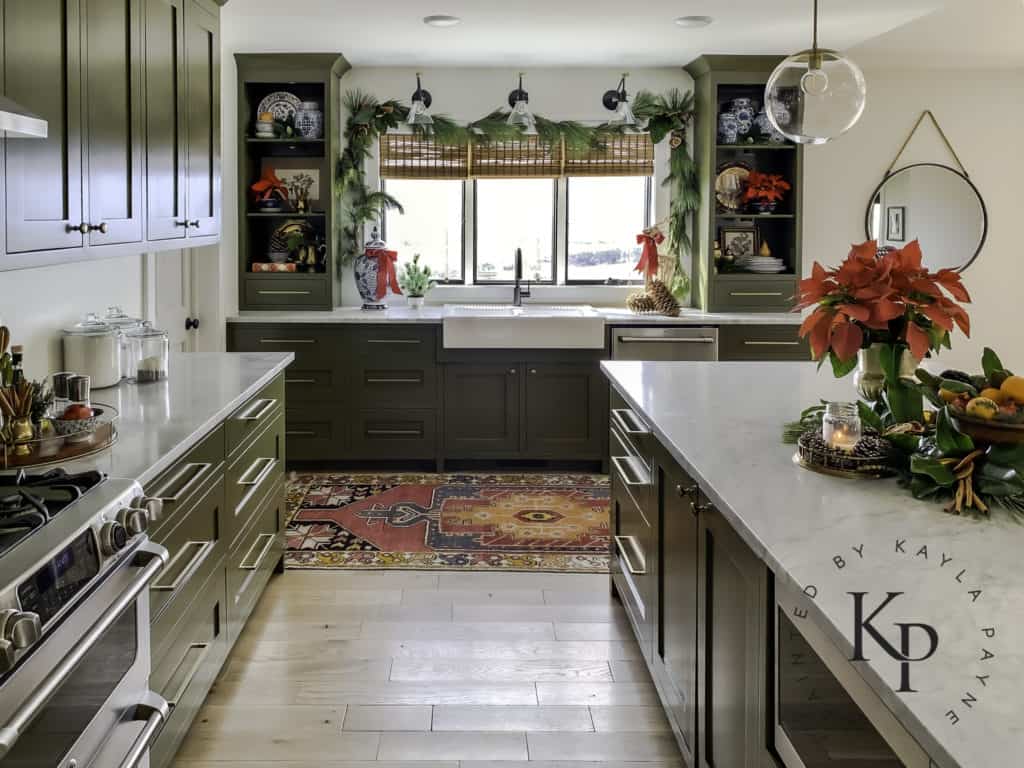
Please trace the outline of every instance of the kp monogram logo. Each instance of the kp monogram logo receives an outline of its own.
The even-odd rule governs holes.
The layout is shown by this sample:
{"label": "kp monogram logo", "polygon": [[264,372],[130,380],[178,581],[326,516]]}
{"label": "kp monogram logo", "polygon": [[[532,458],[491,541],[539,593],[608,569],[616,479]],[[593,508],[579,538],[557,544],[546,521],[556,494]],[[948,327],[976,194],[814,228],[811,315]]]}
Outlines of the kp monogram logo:
{"label": "kp monogram logo", "polygon": [[[900,662],[900,684],[897,690],[902,693],[911,693],[918,692],[911,686],[910,675],[910,667],[912,663],[922,662],[932,657],[938,649],[939,643],[938,633],[933,626],[924,623],[892,622],[899,630],[899,645],[895,646],[871,623],[898,598],[905,593],[899,592],[886,592],[887,597],[865,618],[865,599],[870,594],[866,592],[849,592],[854,601],[854,612],[855,632],[853,661],[866,661],[870,660],[864,655],[865,632],[886,653],[892,658]],[[918,630],[917,635],[926,637],[928,650],[919,656],[911,656],[913,630]]]}

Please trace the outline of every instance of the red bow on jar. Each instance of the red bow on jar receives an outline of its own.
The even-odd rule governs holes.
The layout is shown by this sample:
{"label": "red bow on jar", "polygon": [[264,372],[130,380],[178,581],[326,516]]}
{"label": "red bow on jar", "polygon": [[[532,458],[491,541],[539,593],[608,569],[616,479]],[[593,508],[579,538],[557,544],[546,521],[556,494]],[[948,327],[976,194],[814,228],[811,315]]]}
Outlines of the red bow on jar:
{"label": "red bow on jar", "polygon": [[637,235],[637,243],[643,246],[641,257],[634,270],[644,274],[646,279],[656,277],[658,270],[658,247],[666,239],[664,234],[654,228]]}
{"label": "red bow on jar", "polygon": [[396,268],[397,252],[383,249],[367,249],[366,254],[368,258],[376,258],[378,262],[376,298],[378,301],[384,299],[389,285],[393,294],[402,295],[398,282]]}

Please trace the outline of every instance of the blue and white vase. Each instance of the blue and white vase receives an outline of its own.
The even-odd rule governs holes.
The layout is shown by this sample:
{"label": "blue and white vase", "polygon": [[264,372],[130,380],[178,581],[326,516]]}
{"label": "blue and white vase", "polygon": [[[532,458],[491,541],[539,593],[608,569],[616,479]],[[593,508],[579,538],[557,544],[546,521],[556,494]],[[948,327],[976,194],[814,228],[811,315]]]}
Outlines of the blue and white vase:
{"label": "blue and white vase", "polygon": [[367,251],[386,249],[386,243],[379,238],[378,230],[374,227],[370,239],[366,244],[363,251],[356,258],[354,262],[354,273],[356,285],[363,302],[363,309],[384,309],[384,302],[376,298],[379,263],[378,258],[367,256]]}
{"label": "blue and white vase", "polygon": [[323,113],[318,102],[305,101],[300,103],[295,115],[295,124],[296,130],[300,137],[308,139],[319,139],[323,137]]}
{"label": "blue and white vase", "polygon": [[724,144],[733,144],[737,143],[738,137],[738,122],[734,113],[729,111],[719,114],[718,129],[719,143]]}
{"label": "blue and white vase", "polygon": [[740,97],[732,100],[731,105],[731,109],[740,123],[752,123],[755,117],[757,110],[757,106],[752,98]]}

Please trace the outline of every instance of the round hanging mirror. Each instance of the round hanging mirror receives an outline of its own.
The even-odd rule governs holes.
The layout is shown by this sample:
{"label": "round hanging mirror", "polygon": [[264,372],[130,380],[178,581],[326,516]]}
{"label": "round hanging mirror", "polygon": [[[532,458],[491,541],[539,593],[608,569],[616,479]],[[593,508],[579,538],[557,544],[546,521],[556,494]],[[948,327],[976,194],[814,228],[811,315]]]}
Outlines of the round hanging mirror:
{"label": "round hanging mirror", "polygon": [[978,190],[965,174],[949,166],[931,163],[907,165],[888,174],[871,196],[866,213],[866,228],[868,239],[877,240],[879,247],[901,248],[907,243],[916,239],[920,241],[926,267],[934,271],[945,268],[963,271],[977,258],[986,240],[988,228],[988,216],[985,204]]}

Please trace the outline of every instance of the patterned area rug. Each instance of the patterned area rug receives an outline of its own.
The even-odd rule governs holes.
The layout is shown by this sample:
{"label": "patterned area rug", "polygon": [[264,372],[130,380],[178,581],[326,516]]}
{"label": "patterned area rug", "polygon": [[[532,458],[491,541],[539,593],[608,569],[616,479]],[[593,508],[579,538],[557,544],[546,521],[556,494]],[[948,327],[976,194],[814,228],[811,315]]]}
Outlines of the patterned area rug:
{"label": "patterned area rug", "polygon": [[608,572],[610,502],[608,480],[606,476],[542,474],[346,474],[316,473],[292,475],[288,488],[288,505],[291,516],[287,529],[286,567],[296,568],[492,570],[603,573]]}

